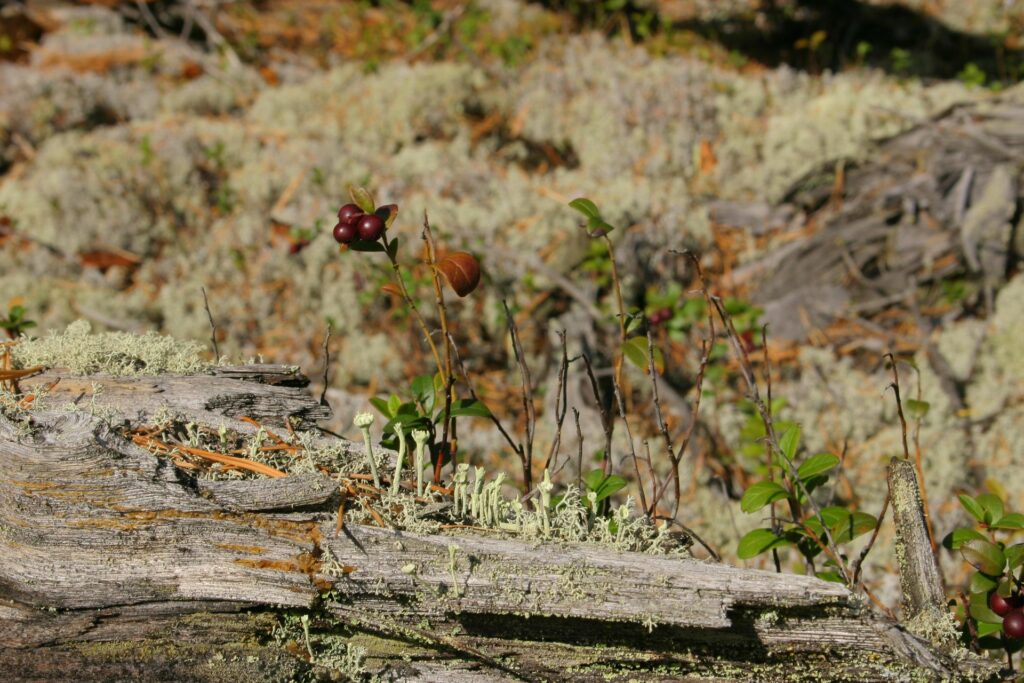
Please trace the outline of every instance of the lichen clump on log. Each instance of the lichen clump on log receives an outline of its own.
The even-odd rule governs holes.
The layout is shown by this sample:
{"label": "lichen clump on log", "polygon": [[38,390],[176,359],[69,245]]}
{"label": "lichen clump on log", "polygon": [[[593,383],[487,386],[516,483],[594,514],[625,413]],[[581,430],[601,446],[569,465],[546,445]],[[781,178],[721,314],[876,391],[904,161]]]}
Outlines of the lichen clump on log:
{"label": "lichen clump on log", "polygon": [[211,366],[199,356],[202,347],[198,343],[180,340],[152,332],[142,335],[120,332],[91,333],[91,324],[80,319],[61,332],[52,332],[44,337],[36,339],[23,339],[12,349],[12,357],[15,367],[44,366],[66,368],[75,373],[85,375],[103,373],[120,376],[130,375],[193,374],[205,371]]}

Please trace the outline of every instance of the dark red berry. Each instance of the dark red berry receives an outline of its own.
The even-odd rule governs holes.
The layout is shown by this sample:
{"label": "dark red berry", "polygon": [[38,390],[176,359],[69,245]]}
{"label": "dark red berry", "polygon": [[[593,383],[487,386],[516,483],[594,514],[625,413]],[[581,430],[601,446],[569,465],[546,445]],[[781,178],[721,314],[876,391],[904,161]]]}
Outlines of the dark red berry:
{"label": "dark red berry", "polygon": [[1011,612],[1014,608],[1014,607],[1010,600],[1001,596],[997,593],[993,592],[989,600],[990,609],[996,614],[1000,616],[1005,616]]}
{"label": "dark red berry", "polygon": [[364,213],[357,205],[350,203],[341,207],[338,212],[338,216],[339,222],[345,224],[354,222],[356,218],[362,216]]}
{"label": "dark red berry", "polygon": [[356,225],[360,239],[368,241],[373,241],[378,239],[383,232],[384,228],[384,221],[378,216],[372,215],[365,215],[359,219]]}
{"label": "dark red berry", "polygon": [[1024,638],[1024,613],[1019,608],[1012,611],[1004,617],[1002,626],[1004,634],[1009,637],[1015,639]]}
{"label": "dark red berry", "polygon": [[359,234],[356,226],[350,223],[339,222],[333,229],[333,236],[336,241],[342,244],[349,244],[358,239]]}

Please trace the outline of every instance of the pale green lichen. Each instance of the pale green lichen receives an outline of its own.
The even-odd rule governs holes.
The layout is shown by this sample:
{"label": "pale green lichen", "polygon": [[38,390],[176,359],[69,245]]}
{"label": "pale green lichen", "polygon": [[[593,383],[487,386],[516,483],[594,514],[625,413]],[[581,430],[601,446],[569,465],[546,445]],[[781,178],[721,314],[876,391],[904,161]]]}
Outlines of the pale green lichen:
{"label": "pale green lichen", "polygon": [[142,335],[118,332],[91,334],[91,325],[87,321],[79,320],[62,332],[52,332],[41,338],[23,338],[13,349],[11,355],[16,367],[40,366],[66,368],[75,373],[85,375],[101,373],[115,375],[194,374],[208,370],[211,366],[199,357],[203,347],[196,342],[183,341],[153,333]]}

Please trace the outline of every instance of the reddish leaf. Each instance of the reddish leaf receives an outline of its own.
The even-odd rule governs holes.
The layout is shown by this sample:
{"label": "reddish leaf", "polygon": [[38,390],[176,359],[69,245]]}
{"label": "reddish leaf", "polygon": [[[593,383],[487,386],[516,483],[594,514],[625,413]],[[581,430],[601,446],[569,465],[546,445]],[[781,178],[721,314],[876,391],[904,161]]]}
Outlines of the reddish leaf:
{"label": "reddish leaf", "polygon": [[481,275],[480,265],[476,258],[467,252],[458,251],[448,254],[441,259],[437,266],[455,292],[461,297],[465,297],[477,288]]}

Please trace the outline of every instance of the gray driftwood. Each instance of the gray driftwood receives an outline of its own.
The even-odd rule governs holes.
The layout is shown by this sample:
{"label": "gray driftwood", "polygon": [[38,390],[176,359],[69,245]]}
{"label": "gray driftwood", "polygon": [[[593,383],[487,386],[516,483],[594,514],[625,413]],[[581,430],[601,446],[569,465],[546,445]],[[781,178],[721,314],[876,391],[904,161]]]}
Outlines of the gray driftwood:
{"label": "gray driftwood", "polygon": [[[241,428],[238,395],[264,419],[319,415],[320,405],[296,382],[258,382],[281,374],[250,368],[212,377],[61,379],[68,396],[97,380],[104,385],[94,404],[74,412],[36,410],[27,422],[0,416],[0,672],[12,680],[126,680],[279,681],[329,675],[321,649],[327,632],[367,650],[366,670],[394,680],[602,680],[611,675],[637,680],[928,680],[969,676],[980,681],[994,674],[992,664],[970,657],[954,659],[874,612],[843,587],[808,577],[585,547],[565,547],[474,535],[427,536],[349,523],[336,535],[337,488],[321,474],[228,482],[199,480],[123,437],[124,420],[137,427],[164,404],[216,429],[224,418]],[[305,614],[313,634],[313,661],[303,639],[274,627]],[[49,385],[61,373],[53,371],[22,386]]]}
{"label": "gray driftwood", "polygon": [[751,284],[753,297],[763,307],[774,338],[799,340],[835,321],[866,318],[888,307],[927,303],[925,287],[951,277],[967,277],[979,283],[987,305],[1013,265],[1024,253],[1024,234],[1018,226],[1022,194],[1019,169],[1024,158],[1024,88],[1016,88],[996,99],[957,106],[879,145],[863,163],[832,163],[797,182],[779,207],[721,201],[711,208],[715,222],[759,234],[787,228],[813,230],[809,238],[791,241],[733,272],[732,285]]}

